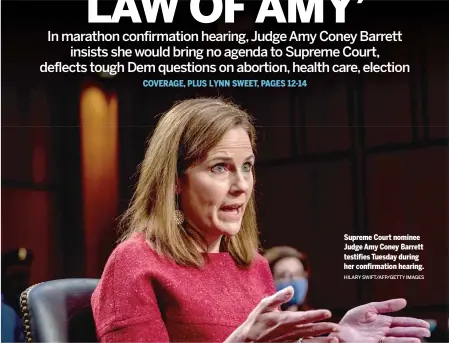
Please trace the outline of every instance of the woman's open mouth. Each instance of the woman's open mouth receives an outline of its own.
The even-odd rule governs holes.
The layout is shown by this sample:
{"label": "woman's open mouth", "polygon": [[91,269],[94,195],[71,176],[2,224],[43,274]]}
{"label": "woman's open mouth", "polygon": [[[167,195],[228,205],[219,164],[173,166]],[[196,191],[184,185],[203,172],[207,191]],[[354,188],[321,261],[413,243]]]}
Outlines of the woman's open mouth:
{"label": "woman's open mouth", "polygon": [[241,219],[243,212],[243,203],[236,203],[234,204],[228,204],[220,207],[218,212],[219,218],[219,219],[227,221],[237,221]]}

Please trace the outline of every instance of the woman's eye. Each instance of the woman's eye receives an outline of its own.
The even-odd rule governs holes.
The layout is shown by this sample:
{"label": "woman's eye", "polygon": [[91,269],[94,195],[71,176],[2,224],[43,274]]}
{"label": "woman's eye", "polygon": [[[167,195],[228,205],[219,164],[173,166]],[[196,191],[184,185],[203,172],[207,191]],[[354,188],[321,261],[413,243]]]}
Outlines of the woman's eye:
{"label": "woman's eye", "polygon": [[245,163],[243,166],[243,170],[246,172],[250,172],[252,168],[252,164],[248,162],[249,163]]}
{"label": "woman's eye", "polygon": [[216,173],[220,173],[225,171],[226,169],[224,164],[218,164],[214,166],[211,169],[212,172]]}

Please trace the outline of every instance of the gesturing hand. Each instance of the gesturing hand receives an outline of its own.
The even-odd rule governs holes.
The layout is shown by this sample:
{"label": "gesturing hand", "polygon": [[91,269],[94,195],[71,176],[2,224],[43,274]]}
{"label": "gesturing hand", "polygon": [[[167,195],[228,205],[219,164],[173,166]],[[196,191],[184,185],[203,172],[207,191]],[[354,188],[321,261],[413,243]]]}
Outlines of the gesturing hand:
{"label": "gesturing hand", "polygon": [[331,335],[337,337],[342,342],[361,343],[420,343],[420,338],[430,336],[429,325],[426,321],[410,317],[393,317],[382,314],[402,310],[406,305],[406,299],[393,299],[382,302],[374,302],[356,307],[347,312],[339,324],[340,328],[339,332]]}
{"label": "gesturing hand", "polygon": [[[254,309],[250,314],[245,322],[230,335],[225,343],[236,342],[287,342],[296,341],[300,338],[307,337],[313,337],[337,331],[339,325],[327,322],[314,323],[330,317],[331,313],[327,310],[316,310],[301,312],[283,311],[279,311],[278,307],[292,298],[294,291],[292,287],[287,287],[271,296],[263,299]],[[304,343],[321,342],[336,342],[336,339],[331,337],[322,337],[309,340],[304,340]]]}

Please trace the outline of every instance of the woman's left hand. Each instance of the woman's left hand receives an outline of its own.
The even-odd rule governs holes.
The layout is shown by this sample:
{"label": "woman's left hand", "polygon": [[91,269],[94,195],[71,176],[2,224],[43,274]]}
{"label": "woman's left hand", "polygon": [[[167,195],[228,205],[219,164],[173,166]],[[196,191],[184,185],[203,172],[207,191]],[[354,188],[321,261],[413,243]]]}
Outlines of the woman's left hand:
{"label": "woman's left hand", "polygon": [[406,299],[393,299],[382,302],[374,302],[356,307],[347,312],[339,324],[340,328],[340,332],[329,335],[339,338],[339,342],[356,343],[420,343],[422,337],[430,337],[429,325],[426,321],[409,317],[393,317],[383,314],[402,310],[406,305]]}

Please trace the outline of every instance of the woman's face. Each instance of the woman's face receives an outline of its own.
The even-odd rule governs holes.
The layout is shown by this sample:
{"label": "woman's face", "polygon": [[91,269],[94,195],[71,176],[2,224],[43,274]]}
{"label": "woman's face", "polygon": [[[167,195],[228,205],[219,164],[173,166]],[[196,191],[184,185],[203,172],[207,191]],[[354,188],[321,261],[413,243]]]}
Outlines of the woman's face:
{"label": "woman's face", "polygon": [[254,181],[253,174],[254,155],[248,133],[242,128],[235,128],[228,131],[217,145],[209,151],[205,159],[187,169],[183,178],[179,180],[181,207],[189,224],[203,233],[209,245],[219,244],[222,235],[234,236],[240,231],[244,211],[252,193]]}
{"label": "woman's face", "polygon": [[298,258],[294,257],[285,257],[280,260],[274,265],[273,270],[273,277],[275,280],[280,282],[294,279],[305,278],[307,277],[304,267],[302,263]]}

